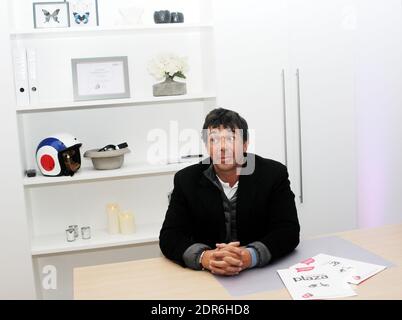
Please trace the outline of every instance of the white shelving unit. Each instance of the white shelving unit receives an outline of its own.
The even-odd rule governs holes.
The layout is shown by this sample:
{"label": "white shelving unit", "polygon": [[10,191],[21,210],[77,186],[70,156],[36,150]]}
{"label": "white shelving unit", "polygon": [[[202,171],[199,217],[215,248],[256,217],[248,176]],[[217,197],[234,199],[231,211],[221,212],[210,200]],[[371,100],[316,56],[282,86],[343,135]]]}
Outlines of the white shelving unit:
{"label": "white shelving unit", "polygon": [[32,256],[48,255],[50,254],[71,252],[76,251],[89,250],[129,245],[140,244],[158,241],[161,224],[156,222],[155,224],[141,225],[137,226],[137,229],[135,233],[130,235],[123,235],[121,234],[111,235],[105,230],[95,230],[91,232],[91,239],[86,240],[78,238],[75,242],[66,242],[64,233],[53,234],[35,237],[32,242],[32,246],[31,250]]}
{"label": "white shelving unit", "polygon": [[94,168],[86,167],[81,168],[74,176],[46,177],[41,175],[29,178],[24,176],[23,183],[25,187],[49,185],[60,184],[73,183],[85,181],[103,180],[123,178],[127,177],[146,176],[165,174],[174,173],[196,162],[184,162],[182,163],[156,165],[142,164],[132,165],[125,165],[119,169],[111,170],[95,170]]}
{"label": "white shelving unit", "polygon": [[[15,112],[18,124],[22,164],[21,173],[28,169],[37,169],[35,157],[36,147],[42,139],[58,132],[68,132],[74,135],[82,142],[81,155],[87,150],[113,143],[127,142],[132,152],[126,155],[123,167],[116,170],[94,170],[89,160],[82,157],[82,166],[74,176],[45,177],[37,170],[37,177],[22,177],[21,182],[24,190],[26,214],[31,242],[31,255],[33,263],[37,266],[36,275],[37,287],[41,284],[40,266],[48,264],[55,265],[64,273],[63,279],[71,277],[73,267],[90,262],[95,255],[97,261],[109,261],[120,260],[134,256],[131,252],[153,244],[157,246],[159,233],[168,204],[167,194],[172,190],[174,173],[200,160],[154,164],[147,163],[147,152],[154,141],[149,140],[149,133],[156,129],[167,133],[166,143],[177,142],[180,147],[176,155],[169,154],[169,159],[191,153],[197,154],[204,153],[199,147],[191,145],[189,150],[181,151],[186,142],[180,135],[176,136],[170,132],[173,122],[179,132],[191,129],[199,134],[206,111],[216,105],[214,43],[214,26],[209,15],[212,7],[207,0],[176,1],[172,0],[163,3],[180,11],[178,5],[183,5],[185,15],[186,24],[154,24],[148,19],[143,25],[127,26],[115,26],[103,23],[100,27],[76,28],[32,29],[29,22],[32,17],[31,4],[21,0],[8,0],[10,11],[19,12],[11,24],[9,39],[12,48],[23,48],[36,50],[38,98],[27,105],[15,105]],[[73,101],[72,88],[71,58],[128,56],[131,98],[127,99]],[[158,54],[170,52],[188,57],[190,68],[187,78],[187,94],[179,96],[153,97],[152,86],[156,82],[147,72],[147,62]],[[122,208],[132,210],[135,216],[136,232],[130,235],[108,235],[105,207],[108,202],[118,202]],[[65,229],[71,224],[91,226],[91,239],[85,241],[80,237],[73,242],[66,242]],[[110,15],[115,4],[100,0],[100,14]],[[151,16],[152,2],[146,2],[146,13]],[[70,261],[72,255],[80,255],[78,260],[74,266]],[[48,292],[41,292],[45,296],[53,297]],[[103,257],[107,248],[108,260]]]}
{"label": "white shelving unit", "polygon": [[97,108],[105,107],[126,106],[135,106],[149,104],[161,104],[169,102],[179,102],[203,100],[208,100],[217,98],[215,93],[200,93],[198,94],[189,94],[181,96],[157,97],[148,97],[132,99],[114,99],[113,101],[109,100],[100,100],[82,101],[74,102],[70,101],[47,104],[35,105],[27,107],[17,107],[17,112],[26,112],[49,111],[54,111],[66,109],[74,109]]}
{"label": "white shelving unit", "polygon": [[[31,252],[32,256],[39,256],[79,251],[90,250],[131,245],[137,245],[157,242],[159,238],[159,232],[161,227],[162,221],[155,223],[150,223],[136,226],[136,231],[134,234],[126,235],[121,234],[111,235],[104,229],[92,230],[91,239],[87,240],[81,239],[80,237],[73,242],[66,242],[65,233],[46,234],[32,237]],[[92,168],[82,168],[72,177],[49,177],[39,176],[32,178],[24,177],[24,187],[27,188],[69,184],[73,183],[120,179],[125,178],[132,178],[144,176],[155,176],[171,174],[197,162],[190,161],[180,163],[156,165],[139,164],[133,165],[127,165],[115,170],[104,170],[100,171]]]}
{"label": "white shelving unit", "polygon": [[84,37],[97,35],[108,36],[119,35],[127,33],[143,33],[147,32],[160,33],[165,31],[169,32],[173,31],[178,32],[196,32],[208,30],[213,30],[213,24],[155,24],[153,25],[125,26],[97,27],[79,28],[66,28],[44,29],[13,30],[10,34],[10,39],[45,37],[67,37],[71,36],[76,37]]}

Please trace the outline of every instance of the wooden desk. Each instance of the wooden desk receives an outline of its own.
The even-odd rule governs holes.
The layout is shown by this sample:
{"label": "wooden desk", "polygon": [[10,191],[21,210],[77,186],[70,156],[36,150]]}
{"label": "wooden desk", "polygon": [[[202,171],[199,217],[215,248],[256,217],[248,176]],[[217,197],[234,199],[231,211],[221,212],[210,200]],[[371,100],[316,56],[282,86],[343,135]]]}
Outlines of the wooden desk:
{"label": "wooden desk", "polygon": [[[208,271],[195,271],[179,266],[164,258],[155,258],[128,262],[79,268],[74,270],[74,299],[81,299],[203,299],[234,299]],[[364,282],[356,288],[357,296],[347,299],[402,299],[402,224],[386,226],[380,228],[356,230],[334,234],[340,237],[350,241],[394,263],[395,267],[387,269]],[[285,288],[277,291],[264,292],[235,298],[246,299],[292,299]]]}

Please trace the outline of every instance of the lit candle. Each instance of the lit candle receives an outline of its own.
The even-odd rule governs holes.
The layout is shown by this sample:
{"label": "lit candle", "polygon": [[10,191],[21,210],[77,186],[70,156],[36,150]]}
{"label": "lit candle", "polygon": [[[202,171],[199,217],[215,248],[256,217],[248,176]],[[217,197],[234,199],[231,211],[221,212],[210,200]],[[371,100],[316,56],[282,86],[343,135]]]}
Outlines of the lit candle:
{"label": "lit candle", "polygon": [[135,232],[134,217],[134,216],[130,211],[126,211],[119,214],[120,228],[120,232],[123,234],[131,234]]}
{"label": "lit candle", "polygon": [[119,218],[120,208],[118,204],[116,203],[108,203],[106,207],[108,222],[108,233],[111,234],[117,234],[120,232],[119,227]]}

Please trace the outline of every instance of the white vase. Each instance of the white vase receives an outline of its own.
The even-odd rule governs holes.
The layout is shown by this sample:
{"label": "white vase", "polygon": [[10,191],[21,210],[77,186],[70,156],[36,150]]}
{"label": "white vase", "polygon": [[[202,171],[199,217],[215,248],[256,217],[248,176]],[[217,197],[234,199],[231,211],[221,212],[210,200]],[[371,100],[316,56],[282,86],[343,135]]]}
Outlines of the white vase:
{"label": "white vase", "polygon": [[158,96],[166,96],[179,95],[183,95],[187,93],[186,87],[186,83],[174,81],[172,78],[168,77],[162,82],[153,85],[153,95],[157,97]]}

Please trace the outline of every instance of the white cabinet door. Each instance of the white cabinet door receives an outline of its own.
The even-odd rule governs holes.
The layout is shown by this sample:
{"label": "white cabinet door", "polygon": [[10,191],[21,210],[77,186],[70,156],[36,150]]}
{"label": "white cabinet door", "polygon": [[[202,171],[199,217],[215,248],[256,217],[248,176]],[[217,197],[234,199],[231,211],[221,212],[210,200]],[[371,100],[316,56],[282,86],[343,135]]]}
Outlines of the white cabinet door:
{"label": "white cabinet door", "polygon": [[356,161],[354,91],[354,61],[353,38],[355,26],[355,8],[350,0],[331,1],[327,0],[290,0],[289,4],[290,38],[290,66],[288,74],[288,100],[291,104],[288,118],[292,131],[289,135],[289,166],[297,200],[299,217],[303,236],[307,236],[356,228]]}
{"label": "white cabinet door", "polygon": [[288,36],[287,23],[287,6],[286,1],[236,0],[220,0],[213,2],[214,10],[217,81],[217,102],[219,107],[236,110],[247,120],[250,130],[250,151],[285,163],[285,147],[282,75],[282,69],[286,69]]}

